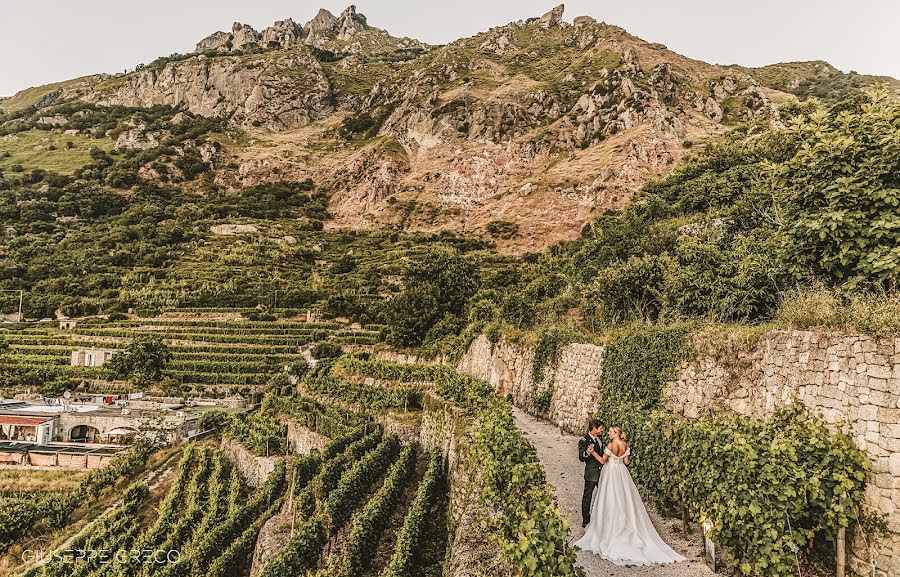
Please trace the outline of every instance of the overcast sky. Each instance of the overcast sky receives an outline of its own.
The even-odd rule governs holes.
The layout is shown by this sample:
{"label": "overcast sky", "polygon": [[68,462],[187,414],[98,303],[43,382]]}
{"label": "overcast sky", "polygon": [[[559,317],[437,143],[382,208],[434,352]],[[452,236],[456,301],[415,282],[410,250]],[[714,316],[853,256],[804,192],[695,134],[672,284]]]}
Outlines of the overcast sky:
{"label": "overcast sky", "polygon": [[[567,2],[566,20],[586,14],[623,28],[649,41],[663,43],[676,52],[713,63],[758,66],[783,61],[823,59],[845,71],[900,76],[900,0],[643,0],[639,1],[581,0]],[[114,73],[171,53],[192,51],[197,41],[215,30],[229,30],[234,20],[248,23],[258,30],[289,16],[303,24],[322,6],[338,14],[348,2],[288,0],[71,0],[3,0],[0,11],[5,24],[0,39],[0,95],[10,95],[24,88],[98,72]],[[399,36],[411,36],[430,43],[444,43],[515,20],[542,14],[554,6],[554,0],[356,0],[357,9],[368,17],[369,23]]]}

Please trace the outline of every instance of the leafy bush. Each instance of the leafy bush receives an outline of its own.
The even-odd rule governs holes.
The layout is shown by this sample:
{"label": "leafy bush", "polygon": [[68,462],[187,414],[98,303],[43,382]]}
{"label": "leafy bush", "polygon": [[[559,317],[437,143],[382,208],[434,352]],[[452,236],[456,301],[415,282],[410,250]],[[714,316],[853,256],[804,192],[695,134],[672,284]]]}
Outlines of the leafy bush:
{"label": "leafy bush", "polygon": [[509,240],[517,235],[520,227],[516,223],[502,220],[495,220],[488,223],[485,228],[488,233],[493,237]]}
{"label": "leafy bush", "polygon": [[136,339],[124,352],[114,355],[110,361],[106,363],[105,368],[113,378],[121,378],[130,379],[135,385],[142,387],[162,380],[166,369],[173,359],[172,353],[159,337],[150,336]]}
{"label": "leafy bush", "polygon": [[314,359],[321,359],[336,358],[342,355],[343,351],[340,345],[328,342],[321,342],[315,344],[310,351]]}
{"label": "leafy bush", "polygon": [[852,288],[871,286],[889,288],[897,286],[897,271],[900,267],[900,214],[897,209],[900,197],[896,158],[900,157],[900,105],[884,91],[878,91],[828,111],[819,110],[812,113],[807,120],[789,125],[788,137],[806,142],[789,161],[774,167],[773,189],[779,192],[778,203],[783,212],[787,256],[799,272],[813,271],[815,275]]}

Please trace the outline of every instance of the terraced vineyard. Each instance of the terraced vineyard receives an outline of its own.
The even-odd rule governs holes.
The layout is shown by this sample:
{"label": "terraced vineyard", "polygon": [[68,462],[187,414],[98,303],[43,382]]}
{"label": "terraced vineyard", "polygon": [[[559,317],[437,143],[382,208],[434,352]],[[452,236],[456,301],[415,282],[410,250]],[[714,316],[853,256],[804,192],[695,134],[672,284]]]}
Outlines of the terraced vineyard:
{"label": "terraced vineyard", "polygon": [[[104,487],[117,486],[116,504],[87,515],[88,525],[69,522],[73,508],[57,513],[35,499],[31,525],[52,524],[55,545],[68,538],[66,548],[102,551],[75,559],[57,555],[40,565],[6,561],[20,577],[246,577],[250,572],[267,577],[403,577],[444,575],[456,539],[470,540],[469,547],[493,547],[489,554],[521,576],[572,575],[574,556],[565,539],[567,533],[532,447],[512,424],[509,406],[486,384],[458,375],[447,367],[395,365],[369,359],[379,333],[330,323],[212,319],[208,317],[80,322],[74,330],[18,325],[5,336],[10,346],[5,368],[15,371],[43,371],[68,379],[103,377],[105,369],[68,366],[71,351],[82,347],[123,348],[140,336],[158,336],[174,353],[164,377],[197,391],[203,385],[236,390],[268,384],[262,403],[249,412],[224,411],[205,424],[207,438],[168,448],[181,456],[155,482],[127,471],[107,480]],[[323,359],[310,369],[303,353],[313,343],[340,344],[349,355]],[[478,514],[461,526],[451,515],[451,493],[477,506]],[[290,363],[303,364],[296,385],[285,378],[271,379]],[[447,463],[463,460],[464,475],[454,477]],[[5,544],[17,543],[21,536],[13,530]],[[461,442],[467,449],[452,456],[449,452]]]}
{"label": "terraced vineyard", "polygon": [[[111,322],[96,320],[81,323],[70,331],[44,325],[12,325],[11,329],[0,329],[0,335],[9,345],[9,352],[1,361],[6,368],[19,374],[32,375],[35,382],[102,379],[107,375],[102,368],[69,366],[72,351],[83,348],[121,349],[137,337],[158,337],[168,345],[173,354],[173,361],[165,373],[180,391],[188,394],[215,391],[220,394],[242,392],[265,383],[273,372],[292,363],[306,364],[301,348],[317,343],[330,343],[341,346],[369,346],[379,341],[379,332],[375,330],[353,330],[336,323],[311,323],[291,320],[273,321],[183,319],[163,318]],[[223,309],[234,315],[241,311],[233,309]]]}

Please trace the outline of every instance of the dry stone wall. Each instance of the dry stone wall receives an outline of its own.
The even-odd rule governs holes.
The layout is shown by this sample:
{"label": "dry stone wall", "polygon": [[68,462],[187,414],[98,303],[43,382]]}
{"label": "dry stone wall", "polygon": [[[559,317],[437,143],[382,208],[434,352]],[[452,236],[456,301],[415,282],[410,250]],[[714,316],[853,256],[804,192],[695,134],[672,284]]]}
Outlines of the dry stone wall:
{"label": "dry stone wall", "polygon": [[536,384],[531,376],[534,359],[534,348],[502,340],[492,345],[483,334],[475,340],[457,365],[459,371],[490,383],[503,395],[510,394],[515,405],[531,412],[535,412],[532,401],[535,395],[552,384],[553,392],[547,414],[541,416],[554,423],[563,430],[575,434],[583,433],[588,421],[594,414],[599,398],[599,385],[602,369],[604,347],[579,343],[569,344],[561,350],[557,366],[547,368],[542,382]]}
{"label": "dry stone wall", "polygon": [[257,487],[265,482],[275,469],[277,459],[273,457],[258,457],[234,440],[226,438],[222,440],[222,447],[224,456],[237,470],[248,486]]}
{"label": "dry stone wall", "polygon": [[[734,341],[711,347],[706,343],[696,343],[696,354],[682,365],[678,379],[666,385],[665,402],[671,411],[690,418],[729,411],[750,417],[764,417],[797,400],[820,415],[832,427],[846,427],[860,447],[867,451],[873,462],[866,495],[868,506],[886,516],[893,535],[877,545],[858,532],[850,554],[850,566],[857,574],[878,577],[900,577],[900,339],[875,339],[862,335],[838,332],[773,330],[750,342]],[[599,386],[603,363],[603,347],[585,344],[570,344],[562,350],[556,369],[547,368],[545,382],[535,384],[531,378],[534,350],[530,347],[501,340],[493,346],[483,335],[474,341],[459,363],[458,370],[493,384],[500,394],[510,394],[516,406],[531,411],[531,398],[546,386],[551,374],[554,388],[547,419],[567,431],[580,434],[600,399]]]}
{"label": "dry stone wall", "polygon": [[295,454],[308,454],[314,450],[323,450],[328,443],[330,439],[327,437],[309,429],[305,426],[292,421],[287,421],[287,439],[291,452]]}

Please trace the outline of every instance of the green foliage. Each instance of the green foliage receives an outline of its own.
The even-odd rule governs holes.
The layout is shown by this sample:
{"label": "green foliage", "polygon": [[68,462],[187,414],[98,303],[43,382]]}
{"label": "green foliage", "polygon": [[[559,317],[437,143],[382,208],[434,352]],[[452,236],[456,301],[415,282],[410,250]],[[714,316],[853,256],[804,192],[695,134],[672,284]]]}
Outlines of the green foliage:
{"label": "green foliage", "polygon": [[214,431],[219,432],[229,424],[229,417],[227,413],[223,411],[210,411],[202,414],[199,424],[201,431]]}
{"label": "green foliage", "polygon": [[554,496],[544,477],[543,470],[533,447],[516,427],[508,404],[497,397],[493,388],[489,384],[459,374],[444,365],[414,366],[345,358],[340,365],[348,370],[376,378],[406,381],[430,381],[435,383],[441,396],[470,411],[480,422],[472,437],[472,449],[476,464],[481,474],[481,497],[499,512],[495,517],[483,520],[483,524],[503,550],[505,559],[520,575],[529,577],[574,576],[584,574],[574,565],[575,551],[567,545],[568,528],[556,505]]}
{"label": "green foliage", "polygon": [[895,288],[900,268],[900,186],[896,159],[900,156],[900,104],[883,92],[871,94],[828,111],[818,110],[805,119],[792,123],[787,130],[788,137],[804,143],[790,160],[773,168],[773,187],[778,193],[778,204],[782,210],[787,256],[798,272],[812,271],[817,277],[832,279],[849,290],[865,287]]}
{"label": "green foliage", "polygon": [[266,456],[283,453],[286,447],[286,426],[279,418],[271,396],[267,396],[259,409],[249,414],[233,415],[227,429],[223,432],[223,436],[234,439],[259,456]]}
{"label": "green foliage", "polygon": [[542,332],[535,347],[531,370],[532,380],[535,384],[535,392],[529,400],[531,410],[540,415],[546,415],[550,408],[554,389],[554,383],[552,374],[549,380],[545,378],[545,371],[548,367],[555,370],[562,348],[572,340],[571,332],[558,326],[554,326]]}
{"label": "green foliage", "polygon": [[534,356],[531,369],[531,374],[533,382],[537,384],[544,381],[545,371],[547,367],[554,368],[559,360],[559,356],[563,347],[571,341],[571,334],[563,328],[557,327],[551,327],[541,333],[537,344],[534,350]]}
{"label": "green foliage", "polygon": [[822,61],[812,61],[810,62],[787,62],[762,67],[743,69],[763,85],[783,92],[795,94],[802,102],[814,97],[830,105],[856,96],[866,90],[883,83],[887,84],[889,88],[897,89],[896,79],[859,74],[854,71],[845,73]]}
{"label": "green foliage", "polygon": [[419,485],[415,496],[396,539],[394,551],[387,565],[379,577],[411,577],[417,574],[415,562],[416,556],[416,547],[424,529],[431,506],[436,499],[435,493],[439,488],[441,479],[444,474],[443,468],[443,455],[434,452],[430,457],[425,475]]}
{"label": "green foliage", "polygon": [[291,577],[315,569],[321,551],[327,541],[327,534],[321,519],[317,516],[313,516],[299,525],[293,537],[281,554],[267,564],[261,576],[266,577]]}
{"label": "green foliage", "polygon": [[517,223],[501,220],[493,220],[486,225],[485,230],[493,237],[508,240],[515,237],[518,233],[519,227]]}
{"label": "green foliage", "polygon": [[794,288],[785,293],[779,305],[777,316],[779,323],[787,327],[803,330],[823,327],[846,328],[881,338],[897,338],[900,334],[900,294],[895,290],[888,292],[864,292],[849,295],[818,285],[807,288]]}
{"label": "green foliage", "polygon": [[388,521],[415,467],[418,444],[408,444],[403,447],[396,461],[388,472],[382,485],[361,510],[357,511],[353,516],[346,545],[346,551],[334,559],[334,567],[326,566],[327,575],[336,577],[360,575],[364,569],[368,567],[378,546],[379,540],[387,527]]}
{"label": "green foliage", "polygon": [[390,466],[396,459],[400,451],[400,443],[396,436],[391,435],[384,438],[374,451],[368,452],[344,475],[340,479],[335,489],[329,494],[322,507],[322,512],[327,530],[333,535],[344,526],[357,506],[359,499],[369,491],[365,481],[379,478]]}
{"label": "green foliage", "polygon": [[662,412],[649,412],[640,407],[621,405],[605,416],[624,427],[635,450],[630,465],[636,481],[651,492],[657,499],[681,505],[695,520],[712,523],[713,539],[729,552],[727,572],[742,575],[785,575],[796,570],[794,551],[803,557],[811,545],[832,541],[838,528],[850,526],[863,499],[868,460],[845,434],[832,435],[820,420],[798,406],[784,410],[762,423],[741,417],[722,417],[682,420]]}
{"label": "green foliage", "polygon": [[116,484],[120,479],[133,477],[145,467],[146,460],[157,445],[142,439],[133,445],[130,449],[119,454],[106,467],[92,470],[80,483],[77,489],[65,493],[37,492],[0,498],[0,552],[4,551],[13,543],[28,535],[39,532],[38,529],[56,529],[66,525],[76,508],[97,498],[102,491]]}
{"label": "green foliage", "polygon": [[475,293],[479,282],[476,268],[453,248],[436,246],[427,248],[412,257],[405,263],[403,273],[404,291],[388,303],[387,321],[389,326],[388,341],[396,346],[416,346],[422,344],[429,330],[447,315],[460,316],[468,299]]}
{"label": "green foliage", "polygon": [[677,377],[677,372],[688,351],[687,341],[688,326],[645,326],[637,325],[607,344],[604,353],[601,387],[602,413],[622,404],[649,409],[657,408],[661,405],[663,386]]}
{"label": "green foliage", "polygon": [[315,359],[323,359],[340,357],[343,352],[341,346],[335,343],[321,342],[322,343],[317,343],[311,348],[310,352]]}
{"label": "green foliage", "polygon": [[137,339],[129,345],[123,353],[116,354],[105,366],[113,378],[128,379],[136,385],[142,387],[161,381],[164,375],[164,371],[172,360],[173,356],[168,346],[164,344],[160,338],[154,337],[146,337]]}
{"label": "green foliage", "polygon": [[329,397],[358,407],[366,411],[382,411],[388,409],[414,410],[422,407],[422,393],[419,389],[412,387],[406,387],[374,386],[343,380],[326,375],[319,375],[314,378],[304,379],[304,387],[311,392]]}

